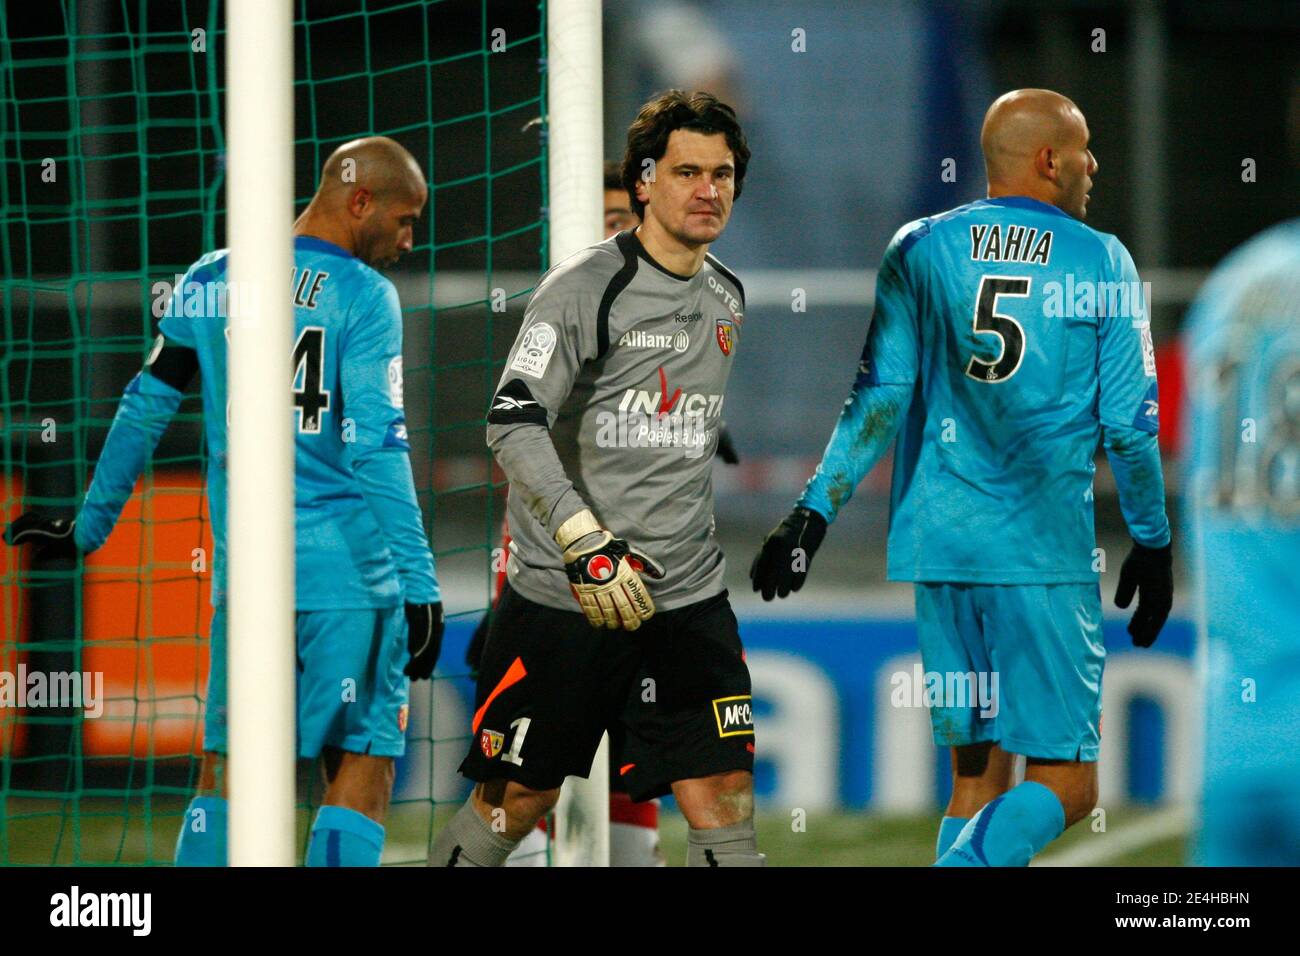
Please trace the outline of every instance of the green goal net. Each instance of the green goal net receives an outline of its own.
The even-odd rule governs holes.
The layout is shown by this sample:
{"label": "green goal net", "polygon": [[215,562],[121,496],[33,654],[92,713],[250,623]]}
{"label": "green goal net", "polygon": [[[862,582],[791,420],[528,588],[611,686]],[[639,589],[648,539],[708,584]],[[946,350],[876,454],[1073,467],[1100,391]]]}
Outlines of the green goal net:
{"label": "green goal net", "polygon": [[[368,133],[393,136],[421,160],[431,191],[414,252],[391,270],[405,315],[406,403],[416,481],[438,563],[449,623],[437,680],[413,687],[407,756],[399,765],[385,863],[423,863],[439,813],[465,797],[456,769],[465,748],[473,698],[463,652],[491,591],[501,520],[501,486],[483,442],[484,413],[523,304],[545,260],[545,5],[497,0],[298,0],[295,30],[295,185],[299,211],[310,197],[324,159],[338,144]],[[141,366],[172,284],[198,256],[225,243],[224,6],[214,0],[76,0],[31,5],[0,1],[0,518],[6,523],[30,508],[71,516],[86,488],[124,386]],[[105,547],[82,560],[60,562],[0,545],[0,865],[169,863],[185,806],[198,780],[207,660],[211,534],[202,489],[206,458],[196,393],[183,403]],[[302,768],[300,846],[321,787],[315,768]]]}

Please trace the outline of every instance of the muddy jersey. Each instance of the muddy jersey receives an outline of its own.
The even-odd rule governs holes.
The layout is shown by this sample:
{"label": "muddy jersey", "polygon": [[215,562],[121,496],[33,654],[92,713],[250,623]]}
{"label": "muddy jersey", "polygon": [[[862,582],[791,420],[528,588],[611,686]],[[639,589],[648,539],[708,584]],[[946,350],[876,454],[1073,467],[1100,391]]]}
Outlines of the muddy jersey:
{"label": "muddy jersey", "polygon": [[742,335],[743,290],[737,278],[710,255],[695,276],[676,275],[653,260],[631,230],[580,251],[549,270],[532,296],[488,415],[487,439],[510,482],[508,517],[513,540],[506,569],[512,586],[530,600],[565,610],[577,610],[554,535],[564,520],[588,507],[602,525],[659,561],[667,572],[662,580],[645,580],[659,610],[703,601],[723,591],[724,559],[714,535],[711,467],[722,422],[725,386]]}

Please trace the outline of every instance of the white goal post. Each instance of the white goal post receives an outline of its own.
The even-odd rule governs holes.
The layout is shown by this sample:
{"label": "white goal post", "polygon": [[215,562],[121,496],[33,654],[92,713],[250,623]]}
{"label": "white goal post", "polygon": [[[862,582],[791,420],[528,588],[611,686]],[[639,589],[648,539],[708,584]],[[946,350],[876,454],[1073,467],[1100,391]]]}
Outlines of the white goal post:
{"label": "white goal post", "polygon": [[294,320],[287,282],[292,271],[293,171],[293,5],[285,1],[228,0],[226,37],[227,241],[230,251],[229,280],[241,309],[232,316],[228,367],[229,419],[228,742],[230,864],[237,866],[294,866],[295,832],[294,444],[289,364]]}
{"label": "white goal post", "polygon": [[[603,238],[603,111],[601,9],[599,0],[549,0],[547,7],[547,88],[549,259],[551,265]],[[589,779],[570,777],[563,786],[555,814],[556,832],[555,864],[562,866],[609,866],[608,735],[594,757]]]}
{"label": "white goal post", "polygon": [[[229,494],[229,724],[230,864],[290,866],[294,865],[295,706],[294,701],[294,521],[292,408],[288,361],[293,325],[290,298],[282,292],[292,267],[293,171],[293,33],[291,4],[230,0],[227,18],[227,94],[229,281],[241,292],[237,301],[253,305],[232,318],[228,384],[231,404]],[[549,260],[552,264],[603,238],[603,123],[600,0],[550,0],[547,11],[547,43]],[[608,739],[596,755],[589,780],[568,779],[556,812],[556,862],[560,865],[609,865]]]}

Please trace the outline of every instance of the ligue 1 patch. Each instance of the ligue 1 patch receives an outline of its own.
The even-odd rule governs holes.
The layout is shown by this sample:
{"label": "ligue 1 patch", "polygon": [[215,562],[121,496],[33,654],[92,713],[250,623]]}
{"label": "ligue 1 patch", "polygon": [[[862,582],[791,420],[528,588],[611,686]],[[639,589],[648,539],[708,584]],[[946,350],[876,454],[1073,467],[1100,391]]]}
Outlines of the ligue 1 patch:
{"label": "ligue 1 patch", "polygon": [[397,724],[400,732],[404,734],[407,730],[409,722],[409,704],[404,704],[400,706],[397,717]]}
{"label": "ligue 1 patch", "polygon": [[716,324],[716,335],[718,344],[723,354],[728,356],[731,354],[733,346],[733,327],[729,321],[719,319]]}
{"label": "ligue 1 patch", "polygon": [[488,759],[495,758],[502,750],[504,739],[504,735],[499,732],[487,729],[483,729],[480,733],[479,745],[481,750]]}
{"label": "ligue 1 patch", "polygon": [[1147,377],[1155,377],[1157,373],[1154,345],[1149,321],[1145,321],[1140,327],[1141,344],[1144,372]]}
{"label": "ligue 1 patch", "polygon": [[387,368],[387,379],[389,390],[390,403],[397,409],[402,409],[404,405],[403,378],[403,357],[399,355],[389,361]]}
{"label": "ligue 1 patch", "polygon": [[538,379],[542,379],[557,345],[558,337],[553,327],[543,321],[530,326],[525,331],[521,342],[510,365],[510,369]]}
{"label": "ligue 1 patch", "polygon": [[724,738],[733,736],[754,735],[752,700],[751,695],[741,695],[712,700],[719,736]]}

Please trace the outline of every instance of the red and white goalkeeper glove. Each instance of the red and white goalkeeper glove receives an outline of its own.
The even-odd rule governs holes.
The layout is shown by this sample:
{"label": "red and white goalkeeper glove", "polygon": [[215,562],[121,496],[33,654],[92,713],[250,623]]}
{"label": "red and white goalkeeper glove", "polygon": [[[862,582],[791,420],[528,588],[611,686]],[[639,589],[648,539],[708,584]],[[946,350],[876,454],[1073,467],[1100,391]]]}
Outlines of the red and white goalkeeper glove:
{"label": "red and white goalkeeper glove", "polygon": [[561,549],[572,590],[590,624],[597,628],[635,630],[655,613],[654,604],[640,574],[656,579],[664,577],[664,569],[659,563],[602,528],[589,510],[584,510],[567,519],[556,532],[555,539]]}

